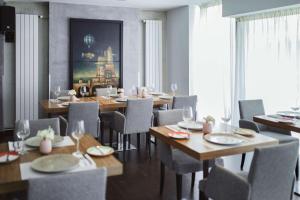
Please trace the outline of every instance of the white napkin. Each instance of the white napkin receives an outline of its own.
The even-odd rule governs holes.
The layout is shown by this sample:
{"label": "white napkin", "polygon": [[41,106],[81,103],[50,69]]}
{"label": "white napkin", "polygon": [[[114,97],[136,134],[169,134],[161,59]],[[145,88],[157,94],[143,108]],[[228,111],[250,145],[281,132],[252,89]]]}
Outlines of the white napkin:
{"label": "white napkin", "polygon": [[[75,145],[75,144],[72,139],[68,136],[63,136],[64,140],[61,142],[55,145],[54,148],[57,147],[62,147],[71,146]],[[18,141],[12,142],[14,141],[9,141],[8,143],[9,151],[15,151],[14,147],[14,143],[18,151],[22,146],[22,141]],[[27,147],[29,146],[25,145],[25,150],[28,151],[36,149],[37,148],[31,147]],[[19,142],[19,147],[18,145]]]}
{"label": "white napkin", "polygon": [[165,127],[172,131],[177,132],[186,132],[186,130],[185,129],[181,129],[179,126],[175,125],[166,125]]}
{"label": "white napkin", "polygon": [[84,155],[88,158],[86,160],[83,156],[80,160],[79,165],[76,169],[66,172],[58,173],[51,174],[53,173],[43,173],[35,171],[31,168],[31,162],[23,163],[20,164],[20,168],[21,178],[22,180],[26,180],[30,179],[39,178],[45,177],[57,174],[69,173],[73,173],[77,172],[82,171],[92,170],[97,168],[96,164],[91,157],[87,154]]}

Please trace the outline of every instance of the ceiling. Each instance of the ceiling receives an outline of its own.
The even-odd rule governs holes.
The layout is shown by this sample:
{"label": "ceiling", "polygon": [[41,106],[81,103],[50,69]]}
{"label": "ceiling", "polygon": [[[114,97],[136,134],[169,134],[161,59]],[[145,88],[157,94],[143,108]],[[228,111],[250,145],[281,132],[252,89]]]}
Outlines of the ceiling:
{"label": "ceiling", "polygon": [[129,7],[142,9],[147,10],[167,10],[178,7],[188,5],[200,4],[209,1],[207,0],[5,0],[8,1],[12,1],[33,2],[48,2],[67,3],[78,4],[97,5],[102,6],[125,7]]}

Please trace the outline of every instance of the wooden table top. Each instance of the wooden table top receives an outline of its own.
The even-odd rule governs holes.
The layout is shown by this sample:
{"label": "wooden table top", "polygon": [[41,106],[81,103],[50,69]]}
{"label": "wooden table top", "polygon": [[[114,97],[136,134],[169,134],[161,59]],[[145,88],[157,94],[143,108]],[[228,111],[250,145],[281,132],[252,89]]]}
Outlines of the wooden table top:
{"label": "wooden table top", "polygon": [[263,115],[261,116],[254,116],[253,118],[254,122],[260,123],[265,125],[273,127],[295,132],[300,133],[300,124],[291,124],[279,122],[278,119],[271,117],[267,115]]}
{"label": "wooden table top", "polygon": [[[79,102],[98,102],[101,111],[106,110],[116,110],[124,108],[127,106],[125,102],[118,102],[113,99],[107,99],[104,97],[84,97],[79,99],[78,103]],[[68,107],[62,106],[56,103],[54,103],[49,100],[42,100],[40,103],[44,112],[47,113],[53,114],[55,113],[60,114],[69,112],[68,111]],[[163,105],[172,103],[172,100],[161,99],[158,97],[153,97],[153,103],[155,107],[157,106],[161,106]],[[130,99],[139,99],[136,97],[130,97]]]}
{"label": "wooden table top", "polygon": [[[248,152],[254,151],[254,149],[258,147],[262,147],[279,144],[277,139],[276,139],[259,134],[255,134],[255,137],[250,137],[238,136],[245,140],[245,142],[239,145],[231,146],[219,145],[208,142],[203,138],[203,132],[193,132],[189,140],[176,140],[169,137],[167,133],[173,132],[165,127],[155,127],[150,129],[150,133],[154,136],[166,143],[182,151],[196,159],[201,160],[207,160],[214,159],[219,157],[240,154]],[[223,124],[221,125],[217,125],[214,129],[213,133],[220,133],[225,129],[225,125]],[[232,132],[233,127],[228,126],[227,132]]]}
{"label": "wooden table top", "polygon": [[[33,151],[28,151],[28,153],[20,157],[18,160],[8,164],[0,164],[0,194],[17,191],[24,190],[27,188],[27,181],[21,180],[20,163],[30,162],[39,157],[42,157],[38,150],[31,150]],[[121,175],[123,172],[123,166],[121,162],[116,159],[113,155],[105,157],[92,157],[96,164],[98,168],[104,167],[108,169],[107,170],[108,176],[112,176]],[[85,135],[80,141],[80,148],[81,152],[85,152],[89,147],[94,146],[100,145],[100,143],[93,138],[93,137],[89,135]],[[70,154],[76,151],[76,145],[72,146],[54,148],[51,154]],[[8,143],[4,143],[0,145],[0,152],[8,152]]]}

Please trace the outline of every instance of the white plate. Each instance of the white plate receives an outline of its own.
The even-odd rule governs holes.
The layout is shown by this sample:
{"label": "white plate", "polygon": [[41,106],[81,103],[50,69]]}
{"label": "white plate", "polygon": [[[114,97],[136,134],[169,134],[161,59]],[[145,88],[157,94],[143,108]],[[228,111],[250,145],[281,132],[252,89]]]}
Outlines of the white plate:
{"label": "white plate", "polygon": [[115,99],[115,101],[120,102],[127,102],[127,98],[119,98]]}
{"label": "white plate", "polygon": [[150,92],[148,93],[154,96],[160,96],[165,94],[162,92]]}
{"label": "white plate", "polygon": [[203,124],[200,122],[187,122],[181,121],[183,122],[179,122],[177,125],[182,128],[193,130],[202,130],[203,128]]}
{"label": "white plate", "polygon": [[255,136],[256,132],[250,129],[240,128],[238,128],[234,130],[234,133],[245,136],[250,137],[251,137]]}
{"label": "white plate", "polygon": [[61,96],[57,98],[58,100],[63,101],[70,101],[71,97],[69,96]]}
{"label": "white plate", "polygon": [[[25,144],[28,146],[35,147],[39,147],[42,140],[42,138],[37,136],[33,136],[35,137],[31,137],[26,140],[25,139]],[[55,135],[54,138],[54,142],[53,140],[52,146],[54,146],[63,141],[65,139],[61,136]]]}
{"label": "white plate", "polygon": [[159,96],[160,99],[170,100],[173,99],[173,96],[169,96],[165,95],[166,96]]}
{"label": "white plate", "polygon": [[68,171],[73,169],[79,166],[79,159],[69,154],[56,154],[54,155],[45,156],[35,159],[31,164],[31,168],[36,171],[46,173],[55,173]]}
{"label": "white plate", "polygon": [[114,153],[114,149],[110,147],[104,146],[95,146],[88,148],[87,151],[88,154],[94,156],[99,156],[101,157],[110,155]]}
{"label": "white plate", "polygon": [[0,152],[0,163],[9,163],[14,161],[18,159],[19,157],[18,153],[16,152],[3,152],[5,153]]}
{"label": "white plate", "polygon": [[213,134],[208,134],[204,136],[204,139],[209,142],[222,145],[236,145],[240,144],[244,142],[244,140],[240,138],[236,135],[227,133],[215,133]]}
{"label": "white plate", "polygon": [[300,113],[299,112],[287,111],[281,111],[276,113],[279,115],[285,117],[295,118],[296,117],[300,117]]}
{"label": "white plate", "polygon": [[111,94],[110,97],[115,98],[119,98],[119,95],[117,94]]}

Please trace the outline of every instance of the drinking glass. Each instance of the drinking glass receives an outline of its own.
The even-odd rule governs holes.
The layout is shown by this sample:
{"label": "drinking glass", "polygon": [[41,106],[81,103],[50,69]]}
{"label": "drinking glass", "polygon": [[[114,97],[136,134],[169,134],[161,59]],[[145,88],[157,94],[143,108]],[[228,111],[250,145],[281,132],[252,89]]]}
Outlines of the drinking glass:
{"label": "drinking glass", "polygon": [[188,127],[187,129],[188,125],[193,121],[193,112],[192,107],[188,106],[183,108],[183,114],[182,112],[183,119],[187,127],[186,126],[187,130],[188,133],[189,131]]}
{"label": "drinking glass", "polygon": [[295,103],[295,105],[290,108],[295,112],[299,111],[300,107],[299,102],[299,97],[297,97]]}
{"label": "drinking glass", "polygon": [[87,93],[87,86],[83,86],[81,87],[80,88],[80,95],[83,97],[85,97]]}
{"label": "drinking glass", "polygon": [[74,124],[74,127],[72,131],[72,137],[77,140],[76,152],[73,153],[73,155],[77,157],[81,157],[82,153],[80,152],[79,145],[79,141],[83,136],[85,132],[84,123],[84,121],[82,120],[78,121]]}
{"label": "drinking glass", "polygon": [[178,87],[176,83],[172,83],[171,86],[171,90],[174,97],[176,94],[176,90],[177,92]]}
{"label": "drinking glass", "polygon": [[30,134],[29,121],[27,120],[20,120],[17,126],[16,134],[18,138],[20,138],[22,140],[21,149],[19,152],[20,155],[24,155],[26,153],[25,146],[25,141],[24,143],[25,138],[27,138]]}
{"label": "drinking glass", "polygon": [[61,89],[60,86],[57,86],[54,91],[54,93],[56,100],[54,101],[58,102],[58,98],[61,93]]}
{"label": "drinking glass", "polygon": [[108,85],[107,88],[107,98],[110,99],[110,97],[112,90],[112,85]]}
{"label": "drinking glass", "polygon": [[221,118],[222,120],[225,124],[225,132],[227,132],[228,127],[228,123],[231,119],[231,112],[230,107],[225,106],[224,109],[224,116]]}

